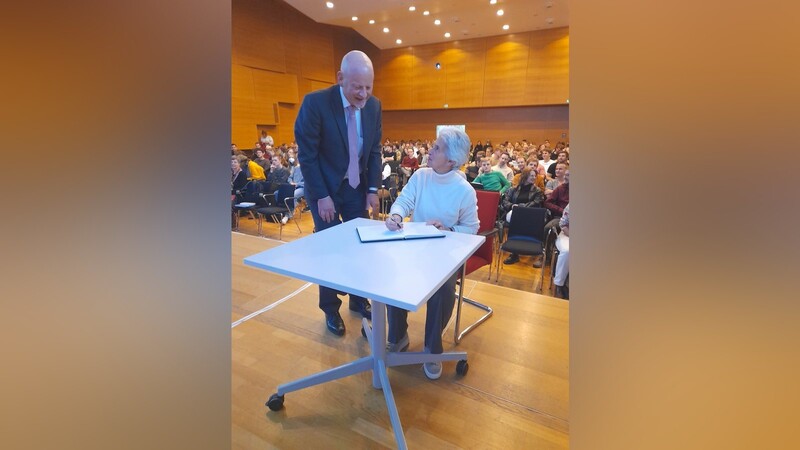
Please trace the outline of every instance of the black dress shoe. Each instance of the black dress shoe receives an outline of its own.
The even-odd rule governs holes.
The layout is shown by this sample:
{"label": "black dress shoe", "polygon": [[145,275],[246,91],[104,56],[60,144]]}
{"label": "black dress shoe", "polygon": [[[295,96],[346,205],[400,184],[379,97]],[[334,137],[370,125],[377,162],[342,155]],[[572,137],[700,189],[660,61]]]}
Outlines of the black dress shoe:
{"label": "black dress shoe", "polygon": [[336,335],[341,336],[345,335],[345,326],[342,318],[338,311],[334,313],[326,313],[326,325],[329,331]]}
{"label": "black dress shoe", "polygon": [[352,302],[352,300],[349,304],[349,310],[362,314],[361,315],[369,320],[372,320],[371,306],[369,301],[359,302]]}
{"label": "black dress shoe", "polygon": [[519,257],[517,254],[513,254],[513,252],[508,258],[504,260],[504,264],[510,265],[513,264],[517,263],[519,261]]}

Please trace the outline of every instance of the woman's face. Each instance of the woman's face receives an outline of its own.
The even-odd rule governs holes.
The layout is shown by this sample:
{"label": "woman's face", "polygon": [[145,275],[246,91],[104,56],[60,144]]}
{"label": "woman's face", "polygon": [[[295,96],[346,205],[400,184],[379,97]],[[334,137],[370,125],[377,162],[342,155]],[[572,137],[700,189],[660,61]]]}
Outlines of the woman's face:
{"label": "woman's face", "polygon": [[428,167],[432,168],[436,172],[441,174],[449,172],[453,168],[453,163],[447,158],[446,151],[446,147],[444,143],[441,139],[437,139],[437,140],[430,150],[428,158]]}
{"label": "woman's face", "polygon": [[536,176],[535,172],[531,171],[528,176],[526,182],[526,184],[533,184],[535,181]]}
{"label": "woman's face", "polygon": [[231,163],[231,167],[233,171],[237,171],[240,169],[240,165],[238,159],[234,158],[232,158]]}
{"label": "woman's face", "polygon": [[282,167],[280,158],[276,156],[272,158],[271,163],[271,167],[274,168]]}

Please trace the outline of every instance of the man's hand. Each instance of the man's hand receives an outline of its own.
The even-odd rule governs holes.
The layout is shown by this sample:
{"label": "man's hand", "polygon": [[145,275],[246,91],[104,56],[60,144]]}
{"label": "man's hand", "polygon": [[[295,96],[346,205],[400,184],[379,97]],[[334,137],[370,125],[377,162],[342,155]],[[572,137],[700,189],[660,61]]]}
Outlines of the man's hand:
{"label": "man's hand", "polygon": [[377,193],[370,193],[372,192],[368,193],[366,198],[367,202],[367,204],[372,211],[378,211],[380,210],[379,203],[379,198]]}
{"label": "man's hand", "polygon": [[335,206],[331,196],[327,196],[318,200],[318,212],[321,219],[325,222],[330,222],[334,219],[335,215]]}

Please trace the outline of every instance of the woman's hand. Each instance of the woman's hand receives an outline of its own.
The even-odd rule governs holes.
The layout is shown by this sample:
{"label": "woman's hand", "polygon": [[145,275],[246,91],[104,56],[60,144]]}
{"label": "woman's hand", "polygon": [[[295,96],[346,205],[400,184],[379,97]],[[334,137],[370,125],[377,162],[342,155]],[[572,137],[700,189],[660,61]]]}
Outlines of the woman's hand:
{"label": "woman's hand", "polygon": [[444,231],[453,231],[448,227],[444,226],[439,220],[431,220],[426,222],[427,225],[432,225],[436,227],[438,229]]}
{"label": "woman's hand", "polygon": [[403,219],[399,214],[392,214],[386,218],[385,224],[387,228],[391,231],[398,231],[402,229]]}

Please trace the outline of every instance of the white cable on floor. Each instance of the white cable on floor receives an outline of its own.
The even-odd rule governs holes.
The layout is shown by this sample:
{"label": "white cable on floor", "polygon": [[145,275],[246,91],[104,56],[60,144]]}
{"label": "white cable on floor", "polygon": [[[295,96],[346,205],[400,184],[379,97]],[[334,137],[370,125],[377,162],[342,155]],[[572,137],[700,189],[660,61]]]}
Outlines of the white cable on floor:
{"label": "white cable on floor", "polygon": [[242,318],[232,323],[231,329],[240,324],[257,316],[275,307],[291,298],[295,296],[312,285],[312,283],[307,283],[296,290],[285,297],[265,307]]}

